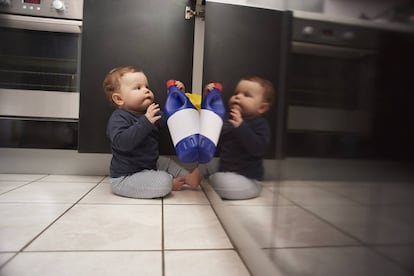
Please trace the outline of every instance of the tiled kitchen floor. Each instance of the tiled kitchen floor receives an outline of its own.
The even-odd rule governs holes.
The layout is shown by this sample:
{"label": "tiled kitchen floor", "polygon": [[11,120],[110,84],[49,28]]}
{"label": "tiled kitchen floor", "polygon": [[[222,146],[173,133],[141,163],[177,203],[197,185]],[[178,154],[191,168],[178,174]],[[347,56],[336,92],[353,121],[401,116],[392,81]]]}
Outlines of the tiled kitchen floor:
{"label": "tiled kitchen floor", "polygon": [[[222,227],[203,191],[186,190],[172,193],[164,199],[142,200],[119,197],[111,194],[107,178],[99,176],[0,174],[0,275],[148,275],[250,275]],[[411,182],[290,181],[266,182],[260,197],[248,200],[222,201],[228,210],[248,232],[264,254],[256,257],[258,262],[264,255],[273,261],[281,275],[292,276],[372,276],[406,276],[414,274],[414,187]]]}
{"label": "tiled kitchen floor", "polygon": [[0,276],[25,275],[120,275],[124,276],[131,275],[250,275],[233,247],[202,190],[188,190],[174,192],[164,199],[142,200],[119,197],[110,193],[108,179],[102,176],[34,175],[14,174],[0,174]]}

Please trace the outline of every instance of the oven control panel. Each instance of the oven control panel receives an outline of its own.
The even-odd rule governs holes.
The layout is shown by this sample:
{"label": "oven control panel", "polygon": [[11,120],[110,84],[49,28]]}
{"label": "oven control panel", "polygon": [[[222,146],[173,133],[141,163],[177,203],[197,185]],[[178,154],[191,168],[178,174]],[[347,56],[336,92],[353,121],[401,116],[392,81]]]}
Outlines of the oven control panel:
{"label": "oven control panel", "polygon": [[360,48],[371,49],[376,48],[378,43],[378,31],[369,28],[338,23],[320,21],[314,20],[294,18],[293,23],[292,37],[294,41],[306,42],[311,43],[329,45]]}
{"label": "oven control panel", "polygon": [[83,10],[83,0],[0,0],[0,13],[6,13],[13,14],[34,16],[41,17],[46,17],[68,19],[82,20]]}

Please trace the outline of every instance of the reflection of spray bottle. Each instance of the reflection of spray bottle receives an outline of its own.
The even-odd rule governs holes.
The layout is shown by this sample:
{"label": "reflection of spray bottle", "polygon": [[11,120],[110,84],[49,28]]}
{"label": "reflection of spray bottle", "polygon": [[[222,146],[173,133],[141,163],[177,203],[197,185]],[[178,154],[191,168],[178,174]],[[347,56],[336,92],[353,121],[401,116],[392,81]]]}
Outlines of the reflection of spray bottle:
{"label": "reflection of spray bottle", "polygon": [[206,163],[212,160],[213,156],[214,158],[215,151],[222,127],[225,114],[225,107],[221,96],[222,86],[220,83],[214,83],[214,89],[207,94],[203,99],[201,104],[200,121],[199,151],[199,157],[198,159],[199,163]]}
{"label": "reflection of spray bottle", "polygon": [[166,83],[168,91],[167,97],[164,109],[165,114],[167,119],[167,123],[176,152],[178,159],[185,163],[198,162],[199,128],[199,114],[197,110],[185,94],[175,86],[176,80],[170,80]]}

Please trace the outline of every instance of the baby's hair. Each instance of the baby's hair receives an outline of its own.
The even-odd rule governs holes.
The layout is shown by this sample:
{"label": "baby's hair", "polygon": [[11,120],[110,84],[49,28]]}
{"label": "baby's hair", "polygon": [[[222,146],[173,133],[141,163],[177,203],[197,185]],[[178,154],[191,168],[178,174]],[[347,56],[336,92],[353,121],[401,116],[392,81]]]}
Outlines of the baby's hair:
{"label": "baby's hair", "polygon": [[263,96],[263,100],[271,106],[274,100],[275,94],[275,90],[273,85],[270,81],[260,77],[256,76],[251,76],[247,77],[244,77],[239,80],[239,82],[243,80],[259,83],[258,84],[263,87],[264,91]]}
{"label": "baby's hair", "polygon": [[115,104],[112,99],[112,94],[120,90],[120,78],[127,73],[134,73],[139,72],[143,73],[143,70],[136,68],[132,66],[127,66],[125,67],[118,67],[111,70],[109,72],[106,76],[103,82],[103,88],[106,95],[108,99],[111,103],[115,105]]}

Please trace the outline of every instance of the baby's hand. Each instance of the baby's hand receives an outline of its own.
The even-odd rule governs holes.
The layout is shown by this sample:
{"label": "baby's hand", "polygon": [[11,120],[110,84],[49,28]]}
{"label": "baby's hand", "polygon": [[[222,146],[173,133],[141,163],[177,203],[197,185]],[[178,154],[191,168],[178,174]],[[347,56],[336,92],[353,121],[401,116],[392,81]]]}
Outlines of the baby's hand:
{"label": "baby's hand", "polygon": [[175,86],[181,90],[181,91],[185,93],[185,88],[184,84],[180,81],[176,80],[175,85]]}
{"label": "baby's hand", "polygon": [[161,118],[161,115],[157,115],[157,114],[160,110],[159,104],[153,103],[147,108],[145,115],[149,121],[153,124]]}
{"label": "baby's hand", "polygon": [[205,96],[211,91],[215,88],[215,87],[214,83],[210,83],[206,85],[203,92],[203,96]]}
{"label": "baby's hand", "polygon": [[228,120],[231,125],[235,128],[239,127],[242,124],[243,120],[242,115],[239,107],[237,106],[233,107],[232,107],[230,111],[230,119]]}

